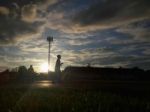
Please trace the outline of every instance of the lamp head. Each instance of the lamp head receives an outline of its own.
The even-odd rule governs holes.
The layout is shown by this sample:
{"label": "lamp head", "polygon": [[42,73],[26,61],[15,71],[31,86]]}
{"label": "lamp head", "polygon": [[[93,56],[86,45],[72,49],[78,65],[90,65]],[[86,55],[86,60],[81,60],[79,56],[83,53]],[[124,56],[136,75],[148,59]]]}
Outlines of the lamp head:
{"label": "lamp head", "polygon": [[47,41],[53,42],[53,37],[49,37],[51,36],[47,37]]}

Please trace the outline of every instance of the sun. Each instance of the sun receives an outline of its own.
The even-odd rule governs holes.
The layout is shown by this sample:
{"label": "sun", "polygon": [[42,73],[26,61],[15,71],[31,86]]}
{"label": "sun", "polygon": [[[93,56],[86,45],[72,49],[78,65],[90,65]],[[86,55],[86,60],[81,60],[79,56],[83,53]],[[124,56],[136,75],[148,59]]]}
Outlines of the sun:
{"label": "sun", "polygon": [[40,67],[40,71],[43,72],[48,72],[48,64],[46,63],[42,63]]}

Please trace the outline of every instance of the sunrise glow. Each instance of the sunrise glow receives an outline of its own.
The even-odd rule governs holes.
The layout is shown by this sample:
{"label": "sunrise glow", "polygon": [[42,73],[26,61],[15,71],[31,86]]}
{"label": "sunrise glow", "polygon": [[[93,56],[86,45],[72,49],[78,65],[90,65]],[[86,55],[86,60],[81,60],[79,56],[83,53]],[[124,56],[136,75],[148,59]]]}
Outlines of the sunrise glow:
{"label": "sunrise glow", "polygon": [[46,63],[42,63],[40,66],[40,71],[43,72],[48,72],[48,64]]}

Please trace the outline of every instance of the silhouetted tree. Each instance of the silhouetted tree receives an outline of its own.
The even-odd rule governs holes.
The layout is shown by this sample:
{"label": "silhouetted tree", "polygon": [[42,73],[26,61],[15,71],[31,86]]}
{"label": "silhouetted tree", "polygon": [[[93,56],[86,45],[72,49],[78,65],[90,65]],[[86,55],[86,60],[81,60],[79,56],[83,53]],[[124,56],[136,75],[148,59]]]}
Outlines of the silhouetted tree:
{"label": "silhouetted tree", "polygon": [[27,68],[24,66],[20,66],[18,70],[18,73],[21,75],[27,75]]}
{"label": "silhouetted tree", "polygon": [[9,75],[9,70],[8,69],[0,73],[0,84],[6,83],[9,82],[10,74]]}
{"label": "silhouetted tree", "polygon": [[24,66],[20,66],[18,70],[18,76],[19,80],[24,80],[25,81],[27,79],[28,75],[28,71],[26,67]]}

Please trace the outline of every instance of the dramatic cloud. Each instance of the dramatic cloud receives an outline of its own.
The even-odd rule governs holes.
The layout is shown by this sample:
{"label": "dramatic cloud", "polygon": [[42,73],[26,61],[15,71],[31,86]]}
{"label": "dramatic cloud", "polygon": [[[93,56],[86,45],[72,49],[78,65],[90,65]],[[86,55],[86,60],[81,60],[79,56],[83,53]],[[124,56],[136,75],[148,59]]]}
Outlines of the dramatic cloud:
{"label": "dramatic cloud", "polygon": [[150,27],[150,19],[145,19],[147,20],[144,20],[132,23],[132,24],[125,25],[116,30],[119,32],[120,32],[124,33],[129,34],[136,40],[145,41],[145,42],[149,41],[150,43],[150,31],[149,33]]}
{"label": "dramatic cloud", "polygon": [[86,33],[90,31],[100,30],[104,29],[113,28],[123,25],[124,25],[141,20],[148,19],[150,19],[150,13],[149,4],[150,4],[149,0],[136,0],[138,1],[130,0],[118,0],[114,2],[115,1],[109,0],[93,0],[95,1],[85,0],[82,1],[78,0],[63,0],[49,6],[46,15],[47,13],[47,18],[48,22],[47,27],[53,29],[62,31],[66,33]]}
{"label": "dramatic cloud", "polygon": [[12,43],[16,41],[18,39],[23,39],[21,40],[28,38],[30,34],[31,35],[34,34],[38,32],[39,32],[40,27],[43,23],[44,22],[39,22],[29,23],[19,20],[15,20],[7,18],[2,18],[1,16],[0,21],[0,41],[1,39],[0,43],[2,44],[3,43]]}
{"label": "dramatic cloud", "polygon": [[131,67],[138,66],[147,70],[150,66],[150,54],[148,49],[150,48],[150,6],[150,1],[148,0],[80,0],[0,0],[0,58],[1,60],[0,65],[0,69],[3,69],[8,66],[9,67],[18,66],[22,64],[28,66],[32,64],[37,67],[43,62],[47,62],[47,52],[48,44],[46,40],[47,36],[54,36],[54,42],[53,42],[51,58],[52,66],[54,67],[57,55],[60,54],[62,55],[62,60],[64,63],[63,67],[70,65],[86,65],[90,63],[94,66],[107,66],[120,67],[118,66]]}
{"label": "dramatic cloud", "polygon": [[9,0],[11,1],[5,0],[7,1],[0,1],[0,43],[3,44],[13,43],[19,40],[24,40],[34,36],[30,36],[34,34],[40,33],[42,29],[41,29],[45,22],[40,20],[37,19],[39,18],[36,18],[38,14],[37,15],[38,8],[36,8],[43,5],[46,3],[54,3],[54,0],[28,0],[24,1],[16,0]]}
{"label": "dramatic cloud", "polygon": [[88,25],[97,24],[101,25],[102,26],[109,26],[117,24],[123,24],[129,21],[129,22],[132,21],[140,19],[149,18],[150,18],[149,13],[150,15],[150,8],[149,10],[150,1],[148,0],[118,0],[114,2],[115,1],[109,0],[105,0],[107,1],[99,1],[92,5],[86,10],[84,10],[80,12],[76,15],[75,14],[74,22],[78,23],[84,26]]}
{"label": "dramatic cloud", "polygon": [[37,7],[38,6],[34,5],[30,4],[32,5],[27,5],[22,8],[22,20],[29,22],[33,22],[31,21],[35,20],[37,13]]}

